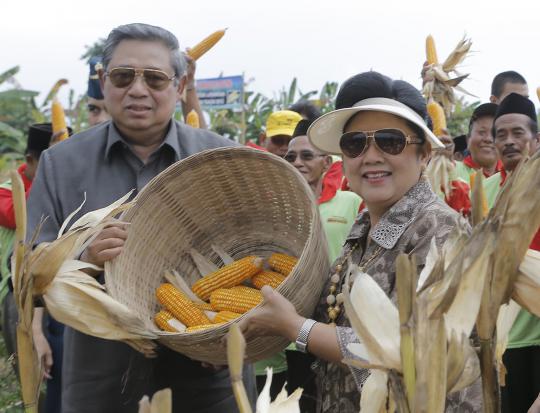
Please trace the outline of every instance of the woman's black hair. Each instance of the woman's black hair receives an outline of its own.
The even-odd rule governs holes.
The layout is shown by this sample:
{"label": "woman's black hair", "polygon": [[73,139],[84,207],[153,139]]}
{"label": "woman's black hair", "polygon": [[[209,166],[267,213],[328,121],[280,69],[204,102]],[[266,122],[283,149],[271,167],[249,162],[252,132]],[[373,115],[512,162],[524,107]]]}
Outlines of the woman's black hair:
{"label": "woman's black hair", "polygon": [[[336,98],[336,109],[350,108],[356,103],[365,99],[379,97],[393,99],[407,106],[419,115],[426,123],[430,127],[431,121],[428,115],[425,100],[418,89],[407,82],[400,80],[394,80],[386,76],[374,71],[357,74],[345,81],[341,86]],[[408,125],[412,128],[419,138],[425,139],[425,135],[422,129],[418,126],[411,122],[407,121]],[[347,122],[344,129],[348,126]]]}

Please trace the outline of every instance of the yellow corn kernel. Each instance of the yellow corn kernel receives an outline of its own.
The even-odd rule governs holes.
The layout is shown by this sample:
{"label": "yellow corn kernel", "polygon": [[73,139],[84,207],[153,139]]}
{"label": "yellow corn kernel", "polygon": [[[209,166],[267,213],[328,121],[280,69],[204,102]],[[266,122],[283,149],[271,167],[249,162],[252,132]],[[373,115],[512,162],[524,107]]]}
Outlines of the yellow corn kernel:
{"label": "yellow corn kernel", "polygon": [[204,311],[213,311],[213,309],[210,303],[206,302],[201,303],[199,302],[193,302],[194,306]]}
{"label": "yellow corn kernel", "polygon": [[[482,196],[481,203],[482,203],[481,207],[482,213],[482,218],[484,218],[488,215],[489,211],[488,203],[487,200],[486,195],[484,191],[482,191]],[[474,172],[470,174],[470,193],[472,194],[474,190],[476,177],[476,175]]]}
{"label": "yellow corn kernel", "polygon": [[224,323],[236,319],[242,315],[238,313],[229,311],[222,311],[218,312],[213,320],[213,323],[218,324]]}
{"label": "yellow corn kernel", "polygon": [[62,106],[59,101],[55,98],[53,101],[51,111],[51,119],[53,134],[57,133],[64,130],[64,133],[56,139],[57,142],[67,139],[69,136],[66,123],[64,110],[63,110]]}
{"label": "yellow corn kernel", "polygon": [[186,124],[194,128],[200,128],[200,124],[199,117],[197,113],[193,108],[187,115],[186,118]]}
{"label": "yellow corn kernel", "polygon": [[193,292],[200,298],[205,301],[209,298],[211,293],[216,290],[222,288],[230,288],[240,284],[244,281],[252,277],[262,269],[262,259],[255,256],[248,256],[229,264],[206,276],[194,283],[192,287]]}
{"label": "yellow corn kernel", "polygon": [[182,292],[169,283],[163,283],[156,291],[156,296],[159,302],[177,319],[188,327],[203,324],[210,324],[210,321],[203,311],[196,307],[190,299]]}
{"label": "yellow corn kernel", "polygon": [[224,324],[224,322],[220,323],[210,324],[205,324],[193,326],[188,327],[185,332],[187,333],[192,332],[214,328],[220,325]]}
{"label": "yellow corn kernel", "polygon": [[445,114],[443,109],[438,103],[432,100],[427,104],[427,109],[428,113],[432,120],[433,126],[433,132],[437,137],[441,136],[446,133],[445,131],[447,127]]}
{"label": "yellow corn kernel", "polygon": [[290,274],[293,269],[298,261],[297,258],[286,254],[278,253],[274,253],[268,258],[268,262],[272,269],[286,276]]}
{"label": "yellow corn kernel", "polygon": [[270,271],[262,271],[254,276],[251,281],[254,286],[259,289],[266,285],[268,285],[274,289],[275,289],[284,281],[286,277],[278,272]]}
{"label": "yellow corn kernel", "polygon": [[192,59],[197,60],[218,42],[222,38],[225,33],[226,29],[222,30],[219,30],[213,33],[204,39],[188,51],[188,54]]}
{"label": "yellow corn kernel", "polygon": [[182,332],[186,330],[186,326],[176,319],[174,317],[168,310],[162,310],[155,315],[154,320],[157,326],[163,330],[169,332]]}
{"label": "yellow corn kernel", "polygon": [[262,302],[263,298],[262,294],[259,290],[252,288],[243,286],[239,286],[228,289],[219,289],[211,293],[210,301],[215,311],[228,311],[243,314]]}
{"label": "yellow corn kernel", "polygon": [[426,39],[426,56],[428,64],[436,64],[438,63],[438,59],[434,40],[432,36],[433,35],[428,35]]}

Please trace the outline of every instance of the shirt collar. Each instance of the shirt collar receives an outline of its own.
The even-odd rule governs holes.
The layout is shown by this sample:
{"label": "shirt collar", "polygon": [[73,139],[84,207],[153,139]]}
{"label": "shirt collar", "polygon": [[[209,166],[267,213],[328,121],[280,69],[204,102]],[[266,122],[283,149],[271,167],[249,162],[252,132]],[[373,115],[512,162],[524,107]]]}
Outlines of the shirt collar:
{"label": "shirt collar", "polygon": [[[112,121],[111,121],[109,125],[107,136],[107,141],[104,154],[105,160],[109,160],[110,158],[112,148],[117,146],[121,144],[129,145],[122,136]],[[175,156],[175,161],[181,160],[180,149],[178,139],[176,122],[171,120],[169,128],[167,133],[163,141],[158,150],[164,146],[168,146],[174,150]]]}
{"label": "shirt collar", "polygon": [[[380,246],[386,249],[390,249],[394,247],[403,233],[416,218],[419,212],[424,208],[426,204],[430,203],[437,199],[437,195],[433,193],[430,185],[427,180],[421,179],[418,183],[413,186],[405,195],[384,214],[374,228],[371,234],[371,239]],[[363,238],[368,234],[370,227],[370,219],[367,209],[361,212],[352,228],[347,240],[355,240]]]}

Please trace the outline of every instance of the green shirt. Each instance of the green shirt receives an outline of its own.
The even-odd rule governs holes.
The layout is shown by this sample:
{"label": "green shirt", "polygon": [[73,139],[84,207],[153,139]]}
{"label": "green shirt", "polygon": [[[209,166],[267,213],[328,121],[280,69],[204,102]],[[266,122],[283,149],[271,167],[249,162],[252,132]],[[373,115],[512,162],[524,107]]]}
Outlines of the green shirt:
{"label": "green shirt", "polygon": [[[521,309],[509,333],[508,344],[507,348],[519,348],[540,345],[540,319],[526,310],[525,309]],[[484,189],[489,208],[492,208],[494,204],[501,186],[501,181],[502,177],[500,172],[493,175],[484,181]]]}
{"label": "green shirt", "polygon": [[462,162],[460,161],[456,161],[455,166],[455,172],[458,178],[459,178],[465,182],[470,185],[470,175],[476,172],[476,170],[466,165]]}
{"label": "green shirt", "polygon": [[[8,261],[13,248],[13,243],[15,235],[15,231],[13,229],[0,226],[0,296],[0,302],[2,302],[4,297],[7,292],[8,288],[8,280],[9,276]],[[11,181],[8,181],[0,184],[0,188],[11,190]]]}
{"label": "green shirt", "polygon": [[334,197],[326,203],[319,204],[319,211],[324,231],[328,242],[328,246],[330,262],[334,262],[340,254],[342,247],[359,212],[359,208],[361,203],[361,198],[355,193],[348,191],[337,191]]}

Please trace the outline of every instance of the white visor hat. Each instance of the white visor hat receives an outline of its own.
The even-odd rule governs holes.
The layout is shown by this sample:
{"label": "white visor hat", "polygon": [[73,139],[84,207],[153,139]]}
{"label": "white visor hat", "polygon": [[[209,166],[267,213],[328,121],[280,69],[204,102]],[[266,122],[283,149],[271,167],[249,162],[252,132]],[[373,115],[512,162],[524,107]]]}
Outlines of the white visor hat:
{"label": "white visor hat", "polygon": [[431,145],[431,149],[444,149],[445,147],[442,143],[433,133],[422,118],[417,113],[407,106],[395,100],[386,98],[369,98],[356,103],[353,107],[335,110],[326,114],[315,120],[308,130],[307,134],[312,145],[323,152],[336,155],[341,155],[342,153],[339,143],[341,137],[344,132],[344,128],[346,124],[352,116],[359,112],[366,111],[376,111],[389,113],[395,115],[411,122],[419,127],[424,133],[426,138]]}

